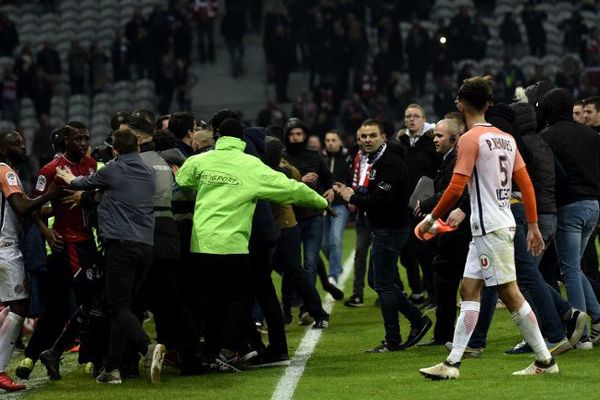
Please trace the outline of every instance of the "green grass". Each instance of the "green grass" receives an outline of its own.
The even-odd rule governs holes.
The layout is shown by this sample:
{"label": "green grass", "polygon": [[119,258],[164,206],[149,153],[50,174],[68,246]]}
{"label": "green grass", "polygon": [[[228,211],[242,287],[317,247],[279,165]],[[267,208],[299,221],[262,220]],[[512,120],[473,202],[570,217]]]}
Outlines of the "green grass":
{"label": "green grass", "polygon": [[[448,399],[592,399],[600,397],[600,370],[598,366],[598,351],[573,351],[557,357],[561,371],[558,376],[512,377],[511,373],[528,365],[534,359],[529,356],[507,356],[502,353],[519,341],[520,337],[506,310],[497,310],[483,359],[463,361],[460,381],[434,382],[424,380],[418,373],[418,368],[441,362],[447,354],[444,348],[414,348],[401,352],[382,354],[366,354],[364,350],[378,344],[384,335],[379,309],[373,306],[375,294],[367,289],[366,306],[361,309],[350,309],[338,304],[334,307],[330,327],[322,336],[314,355],[310,360],[295,393],[294,399],[431,399],[435,398]],[[161,384],[152,387],[140,380],[132,380],[116,386],[100,386],[80,367],[76,367],[59,382],[50,382],[23,394],[22,398],[43,400],[85,398],[90,400],[151,399],[269,399],[282,373],[283,369],[269,369],[250,371],[242,374],[222,375],[213,374],[195,377],[179,377],[174,370],[165,369]],[[295,322],[287,328],[290,354],[294,353],[304,329],[298,326]],[[345,240],[345,258],[349,255],[354,243],[354,232],[348,229]],[[402,319],[403,338],[407,336],[408,324]],[[43,376],[43,366],[36,366],[35,376]],[[351,277],[346,283],[346,293],[351,294]],[[67,365],[73,365],[76,357],[69,355]]]}

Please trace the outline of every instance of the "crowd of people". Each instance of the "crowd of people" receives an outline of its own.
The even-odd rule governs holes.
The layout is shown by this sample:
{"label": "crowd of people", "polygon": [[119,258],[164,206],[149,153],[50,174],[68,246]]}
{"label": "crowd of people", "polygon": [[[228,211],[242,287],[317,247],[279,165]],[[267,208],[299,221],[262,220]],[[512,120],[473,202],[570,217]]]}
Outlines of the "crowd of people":
{"label": "crowd of people", "polygon": [[[357,127],[355,149],[345,149],[338,131],[327,131],[324,149],[316,150],[304,121],[293,117],[282,127],[247,127],[232,110],[220,110],[206,123],[187,111],[156,117],[149,110],[116,113],[111,122],[113,130],[103,148],[91,149],[89,128],[72,120],[49,135],[55,157],[40,169],[33,193],[25,194],[16,168],[26,156],[23,136],[13,129],[0,133],[0,175],[3,200],[0,263],[0,387],[10,392],[26,388],[6,372],[25,318],[35,318],[35,325],[15,373],[26,381],[39,360],[52,380],[61,380],[60,357],[78,343],[80,364],[86,363],[98,383],[118,383],[138,376],[141,358],[147,382],[159,382],[163,361],[180,369],[183,375],[242,371],[248,368],[290,365],[285,326],[293,321],[292,308],[299,305],[298,322],[316,329],[329,329],[329,319],[316,288],[317,279],[337,301],[345,297],[337,286],[340,275],[343,235],[349,216],[355,221],[356,234],[353,289],[343,305],[354,308],[364,306],[365,281],[376,292],[384,323],[384,340],[366,352],[383,353],[416,346],[434,326],[432,339],[418,345],[447,347],[451,354],[445,362],[420,371],[431,379],[457,379],[461,358],[481,356],[499,295],[525,338],[506,354],[536,353],[536,363],[515,374],[558,373],[555,356],[573,349],[589,350],[600,338],[599,274],[594,232],[598,221],[600,100],[597,96],[574,102],[569,91],[544,80],[526,88],[518,101],[509,105],[493,101],[491,77],[465,79],[457,98],[457,110],[436,123],[428,123],[422,106],[413,103],[405,109],[405,127],[397,131],[391,122],[367,118]],[[141,323],[150,311],[156,328],[156,344]],[[399,312],[409,320],[410,332],[405,341],[400,335]],[[273,269],[282,275],[281,303],[271,277]],[[407,272],[407,285],[399,276],[398,259]],[[432,190],[419,189],[426,178],[434,181]],[[455,306],[459,286],[462,301],[458,318]],[[563,281],[568,299],[561,297],[559,281]],[[435,309],[435,325],[425,312]],[[266,325],[267,341],[260,335]]]}
{"label": "crowd of people", "polygon": [[[177,67],[187,71],[192,47],[190,17],[196,22],[200,63],[215,62],[214,30],[219,10],[215,2],[195,0],[185,9],[157,7],[148,18],[138,12],[117,37],[112,59],[114,80],[145,76],[155,80],[161,117],[143,109],[114,114],[104,146],[91,149],[89,127],[73,120],[54,130],[45,120],[33,148],[43,154],[30,194],[18,171],[27,158],[22,134],[14,128],[0,132],[0,187],[3,201],[0,218],[0,388],[11,392],[26,389],[7,372],[13,350],[20,341],[25,317],[36,322],[14,374],[25,381],[40,361],[51,380],[61,380],[60,356],[78,344],[78,359],[99,383],[117,383],[140,376],[140,360],[148,383],[158,383],[164,362],[189,375],[290,365],[285,327],[294,320],[318,330],[331,327],[316,284],[350,309],[364,306],[367,286],[376,292],[384,326],[384,339],[366,351],[373,354],[400,351],[416,345],[447,347],[451,355],[442,363],[420,371],[431,379],[458,379],[461,359],[481,357],[499,297],[525,338],[506,354],[535,353],[535,362],[515,375],[558,373],[555,357],[572,349],[589,350],[600,340],[600,275],[595,244],[600,186],[600,101],[593,86],[583,86],[572,68],[558,74],[555,86],[538,70],[530,83],[512,61],[518,44],[510,14],[500,28],[505,47],[504,64],[493,85],[490,78],[476,77],[468,65],[458,75],[459,91],[454,90],[452,63],[478,52],[482,58],[489,35],[479,19],[463,8],[432,40],[418,20],[429,16],[433,1],[420,1],[414,17],[401,12],[403,2],[374,2],[369,5],[372,26],[377,28],[377,51],[370,63],[363,2],[290,2],[287,10],[275,5],[262,21],[260,3],[228,2],[221,24],[235,78],[243,76],[243,38],[247,19],[255,33],[264,30],[263,46],[279,102],[289,101],[286,90],[289,73],[300,65],[310,71],[309,87],[294,105],[290,118],[272,101],[252,125],[231,109],[217,111],[207,123],[189,111],[168,113],[173,93],[160,79],[175,79]],[[7,102],[23,90],[35,101],[41,122],[47,113],[55,78],[62,73],[59,56],[49,43],[35,56],[26,46],[2,82],[2,117],[18,119],[18,110]],[[94,92],[98,75],[86,77],[86,59],[109,60],[100,49],[98,58],[74,42],[69,58],[71,93]],[[338,286],[342,270],[342,243],[349,219],[356,230],[353,293],[346,298]],[[430,67],[439,90],[433,98],[438,121],[427,116],[424,105],[410,100],[424,94],[425,73]],[[0,40],[0,51],[13,54],[19,35],[2,16],[0,29],[11,33]],[[527,25],[531,54],[544,55],[544,41]],[[406,71],[412,87],[398,94],[396,77]],[[394,21],[413,21],[408,37],[403,40]],[[150,313],[156,329],[156,341],[144,330],[142,322]],[[528,6],[521,17],[526,24],[544,17]],[[399,312],[411,324],[407,338],[401,338]],[[271,277],[274,270],[283,276],[279,299]],[[405,112],[398,130],[389,103]],[[570,36],[564,35],[570,49],[590,49]],[[565,30],[585,35],[571,20]],[[400,279],[398,260],[406,271],[407,281]],[[477,1],[480,11],[491,2]],[[463,299],[457,316],[457,294]],[[432,328],[432,339],[420,343]],[[425,314],[435,309],[435,322]]]}

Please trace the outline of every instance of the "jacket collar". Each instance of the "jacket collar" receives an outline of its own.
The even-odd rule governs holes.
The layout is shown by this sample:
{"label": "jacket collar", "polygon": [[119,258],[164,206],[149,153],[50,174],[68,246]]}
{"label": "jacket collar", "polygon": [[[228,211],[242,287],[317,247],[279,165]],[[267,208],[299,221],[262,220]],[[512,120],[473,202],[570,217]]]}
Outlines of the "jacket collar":
{"label": "jacket collar", "polygon": [[215,150],[235,150],[244,151],[246,144],[243,140],[234,137],[228,136],[221,136],[217,141],[215,145]]}

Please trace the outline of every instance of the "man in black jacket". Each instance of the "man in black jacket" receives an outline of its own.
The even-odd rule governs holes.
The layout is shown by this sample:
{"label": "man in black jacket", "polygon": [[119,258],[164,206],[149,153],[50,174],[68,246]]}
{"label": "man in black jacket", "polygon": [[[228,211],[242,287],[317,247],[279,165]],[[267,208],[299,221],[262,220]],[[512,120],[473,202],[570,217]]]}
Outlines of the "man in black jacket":
{"label": "man in black jacket", "polygon": [[[458,230],[440,236],[437,242],[432,268],[435,273],[434,283],[438,301],[436,311],[436,323],[434,329],[433,339],[422,345],[441,345],[452,341],[456,316],[456,302],[457,292],[463,273],[466,261],[471,232],[467,223],[461,223],[470,212],[470,207],[467,193],[465,193],[457,208],[447,215],[443,216],[442,220],[447,221],[449,217],[458,226]],[[434,129],[434,141],[437,153],[444,157],[435,179],[435,194],[424,200],[418,205],[414,212],[417,217],[432,211],[450,182],[456,159],[455,146],[462,129],[455,119],[444,119],[437,123]]]}
{"label": "man in black jacket", "polygon": [[600,339],[600,306],[589,282],[581,271],[581,259],[586,245],[598,220],[599,211],[598,198],[600,194],[600,136],[589,127],[573,122],[572,118],[573,100],[567,89],[554,89],[545,94],[539,105],[541,117],[549,126],[540,135],[549,144],[566,173],[557,179],[558,230],[556,234],[556,245],[559,256],[561,273],[565,284],[569,300],[572,306],[589,314],[593,323],[591,336],[582,338],[577,347],[591,348],[591,343]]}
{"label": "man in black jacket", "polygon": [[[407,180],[407,191],[409,196],[414,190],[420,178],[424,176],[434,178],[440,163],[440,157],[437,153],[430,132],[434,125],[426,122],[426,116],[423,108],[417,104],[410,104],[405,111],[405,121],[406,129],[398,132],[395,138],[404,149],[406,155],[404,161],[408,171]],[[401,263],[407,270],[407,276],[412,293],[409,299],[417,304],[421,304],[425,301],[424,294],[424,288],[428,291],[430,302],[435,300],[435,293],[431,265],[434,249],[434,242],[421,242],[413,235],[409,235],[408,241],[401,254]],[[410,214],[409,219],[409,228],[413,230],[419,221]],[[423,273],[423,279],[420,278],[419,264]]]}
{"label": "man in black jacket", "polygon": [[[322,195],[331,203],[334,197],[332,187],[334,178],[317,151],[307,149],[306,144],[308,137],[308,130],[305,124],[299,118],[290,118],[284,130],[286,151],[283,155],[284,159],[301,172],[303,182]],[[323,217],[321,212],[301,207],[293,207],[301,230],[303,250],[304,267],[312,284],[316,282],[318,258],[322,243],[323,229]]]}
{"label": "man in black jacket", "polygon": [[[408,221],[408,210],[407,171],[400,154],[396,152],[396,147],[386,145],[381,123],[375,120],[366,120],[360,128],[360,136],[369,160],[364,176],[359,179],[360,185],[356,191],[337,182],[333,189],[346,201],[362,210],[366,211],[373,230],[373,241],[371,253],[375,289],[381,300],[381,310],[384,321],[385,339],[380,345],[368,351],[374,353],[402,350],[418,343],[430,328],[432,324],[431,320],[422,314],[405,296],[397,282],[397,264],[401,249],[406,242],[409,234]],[[406,342],[402,343],[400,334],[398,314],[400,311],[411,323],[410,333]]]}

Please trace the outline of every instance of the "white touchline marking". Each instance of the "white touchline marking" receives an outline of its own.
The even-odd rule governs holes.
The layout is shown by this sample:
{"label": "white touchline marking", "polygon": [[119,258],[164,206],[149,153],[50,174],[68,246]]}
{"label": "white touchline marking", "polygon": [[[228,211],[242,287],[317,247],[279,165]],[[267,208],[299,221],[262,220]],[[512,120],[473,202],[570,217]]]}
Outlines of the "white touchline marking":
{"label": "white touchline marking", "polygon": [[[313,353],[322,334],[323,330],[308,327],[289,365],[280,379],[276,387],[271,400],[291,400],[293,396],[298,383],[303,374],[307,362]],[[353,251],[343,264],[343,271],[339,278],[338,287],[343,288],[345,283],[352,271],[355,251]],[[330,314],[335,302],[329,302],[323,301],[323,308]]]}

